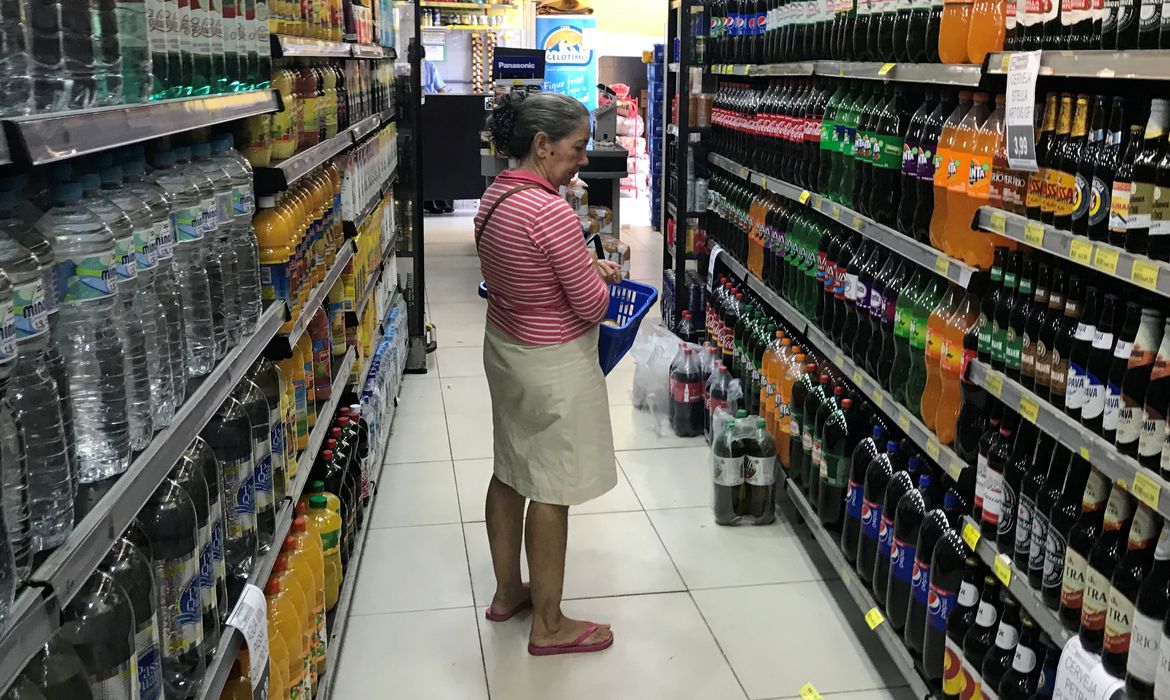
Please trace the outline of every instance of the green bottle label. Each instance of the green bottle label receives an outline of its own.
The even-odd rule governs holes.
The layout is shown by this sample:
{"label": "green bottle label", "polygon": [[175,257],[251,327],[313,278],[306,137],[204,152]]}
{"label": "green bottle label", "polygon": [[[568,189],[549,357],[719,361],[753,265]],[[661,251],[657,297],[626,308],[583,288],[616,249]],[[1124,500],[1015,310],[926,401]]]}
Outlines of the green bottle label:
{"label": "green bottle label", "polygon": [[1001,328],[997,321],[993,321],[991,325],[990,344],[990,349],[993,362],[1001,365],[1005,363],[1006,354],[1006,338],[1007,328]]}
{"label": "green bottle label", "polygon": [[110,276],[113,268],[114,251],[111,249],[95,256],[88,256],[81,254],[71,257],[66,253],[58,253],[57,261],[55,266],[58,288],[63,291],[63,303],[92,301],[104,299],[112,295],[114,291]]}
{"label": "green bottle label", "polygon": [[910,309],[899,305],[895,310],[894,330],[897,337],[905,338],[909,338],[911,334],[911,324],[912,314]]}
{"label": "green bottle label", "polygon": [[926,338],[927,318],[914,315],[911,321],[912,332],[910,338],[911,347],[918,351],[924,351],[926,346]]}
{"label": "green bottle label", "polygon": [[826,117],[822,122],[821,127],[820,149],[831,152],[837,149],[836,128],[836,123]]}
{"label": "green bottle label", "polygon": [[848,483],[848,472],[847,461],[843,456],[830,453],[826,451],[823,454],[824,468],[827,486],[844,489]]}
{"label": "green bottle label", "polygon": [[875,150],[873,163],[878,167],[901,170],[903,158],[903,140],[899,137],[895,135],[883,135],[879,137],[880,147]]}

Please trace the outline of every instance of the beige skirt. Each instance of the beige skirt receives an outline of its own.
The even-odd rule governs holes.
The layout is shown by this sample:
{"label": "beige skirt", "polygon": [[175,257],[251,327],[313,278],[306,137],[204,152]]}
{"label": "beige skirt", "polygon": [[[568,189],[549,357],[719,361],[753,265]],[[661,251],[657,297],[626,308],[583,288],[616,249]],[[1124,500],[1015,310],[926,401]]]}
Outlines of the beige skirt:
{"label": "beige skirt", "polygon": [[486,330],[483,359],[492,402],[494,435],[494,473],[498,479],[529,499],[550,504],[575,506],[604,494],[616,485],[617,479],[606,383],[597,360],[599,330],[595,329],[572,342],[551,346],[537,346],[521,343],[488,322]]}

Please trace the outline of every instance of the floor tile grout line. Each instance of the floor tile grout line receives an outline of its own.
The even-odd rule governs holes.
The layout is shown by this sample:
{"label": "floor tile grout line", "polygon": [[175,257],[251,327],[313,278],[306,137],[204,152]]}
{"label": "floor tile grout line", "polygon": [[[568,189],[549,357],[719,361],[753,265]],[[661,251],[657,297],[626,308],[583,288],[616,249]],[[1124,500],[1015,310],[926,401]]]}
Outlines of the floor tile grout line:
{"label": "floor tile grout line", "polygon": [[386,615],[396,615],[405,614],[424,613],[448,611],[452,610],[475,609],[475,605],[457,605],[453,606],[445,606],[433,608],[423,608],[403,610],[397,610],[378,612],[350,612],[350,617],[368,617]]}

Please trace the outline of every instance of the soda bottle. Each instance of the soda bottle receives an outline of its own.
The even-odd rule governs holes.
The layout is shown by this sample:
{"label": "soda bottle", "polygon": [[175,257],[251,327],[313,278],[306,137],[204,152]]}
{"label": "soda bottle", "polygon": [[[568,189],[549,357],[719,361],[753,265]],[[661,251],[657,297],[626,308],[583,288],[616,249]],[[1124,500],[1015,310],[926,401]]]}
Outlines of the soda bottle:
{"label": "soda bottle", "polygon": [[917,553],[916,549],[922,522],[929,507],[927,499],[931,483],[930,476],[924,475],[918,478],[918,487],[908,491],[897,501],[894,514],[890,559],[890,566],[885,609],[890,625],[901,634],[906,628],[911,601]]}
{"label": "soda bottle", "polygon": [[922,294],[917,298],[911,310],[911,322],[909,344],[907,378],[901,395],[895,393],[895,397],[900,399],[902,403],[920,417],[922,393],[926,385],[926,348],[927,322],[932,309],[939,305],[943,292],[944,280],[931,274]]}
{"label": "soda bottle", "polygon": [[972,19],[973,3],[966,0],[945,2],[939,26],[938,52],[941,63],[954,64],[973,62],[968,57],[968,41],[973,23]]}
{"label": "soda bottle", "polygon": [[264,589],[268,619],[268,626],[272,636],[280,639],[286,648],[288,660],[287,675],[288,688],[286,693],[290,699],[296,697],[309,697],[304,693],[311,693],[311,656],[306,644],[307,640],[302,619],[298,615],[289,585],[274,576],[268,579]]}
{"label": "soda bottle", "polygon": [[[896,471],[890,479],[883,495],[876,561],[873,573],[873,591],[877,599],[886,601],[886,611],[890,612],[892,572],[895,564],[892,560],[894,544],[897,507],[903,496],[915,490],[915,478],[907,471]],[[905,620],[904,613],[908,604],[909,590],[909,582],[912,574],[913,558],[908,561],[903,561],[900,551],[897,566],[905,569],[905,586],[902,590],[907,598],[893,614],[900,615],[898,629],[900,633]],[[920,469],[920,459],[913,456],[910,461],[911,469]]]}
{"label": "soda bottle", "polygon": [[1085,567],[1083,604],[1081,610],[1079,638],[1086,649],[1098,654],[1102,652],[1112,575],[1125,549],[1127,536],[1133,520],[1141,539],[1148,539],[1155,524],[1147,509],[1142,508],[1135,515],[1135,504],[1130,496],[1115,485],[1106,506],[1102,530],[1089,549]]}
{"label": "soda bottle", "polygon": [[[1109,600],[1102,654],[1102,662],[1106,670],[1116,677],[1125,675],[1132,646],[1135,616],[1135,606],[1142,584],[1154,563],[1154,545],[1163,527],[1161,519],[1149,511],[1145,506],[1139,505],[1129,532],[1126,550],[1114,570],[1108,595]],[[1137,650],[1140,655],[1144,650]]]}
{"label": "soda bottle", "polygon": [[[964,560],[962,578],[952,602],[953,607],[946,618],[944,647],[940,664],[935,619],[931,617],[927,629],[924,665],[929,678],[934,679],[941,673],[941,686],[943,697],[947,700],[957,700],[965,687],[969,687],[965,681],[963,643],[967,633],[975,625],[980,603],[980,586],[988,577],[979,560],[969,554]],[[944,537],[937,547],[942,547],[948,538]],[[940,575],[933,572],[931,577]],[[960,539],[958,546],[963,547]]]}
{"label": "soda bottle", "polygon": [[104,571],[94,571],[82,588],[65,607],[60,634],[64,642],[72,646],[85,668],[89,686],[100,697],[136,697],[137,678],[135,672],[136,656],[134,615],[131,602],[112,576]]}
{"label": "soda bottle", "polygon": [[[812,427],[812,436],[813,440],[811,466],[809,476],[809,499],[814,508],[819,507],[821,487],[828,479],[828,465],[824,450],[825,427],[833,413],[838,409],[845,392],[844,386],[838,384],[834,386],[831,379],[825,380],[830,375],[822,375],[825,389],[825,398],[816,409],[814,423]],[[832,387],[832,393],[828,392],[828,387]]]}
{"label": "soda bottle", "polygon": [[911,362],[911,343],[913,311],[919,297],[930,282],[927,272],[916,266],[912,275],[899,294],[896,301],[892,353],[891,370],[889,374],[890,384],[887,388],[899,402],[903,399]]}
{"label": "soda bottle", "polygon": [[62,635],[58,634],[49,638],[13,683],[12,693],[25,693],[17,697],[33,700],[44,698],[75,698],[79,700],[91,700],[94,696],[88,682],[87,671],[74,647]]}
{"label": "soda bottle", "polygon": [[766,524],[774,520],[774,501],[773,486],[775,482],[776,458],[775,443],[766,428],[765,420],[757,417],[754,421],[754,427],[747,434],[745,440],[746,453],[744,457],[747,514],[751,516],[753,524]]}
{"label": "soda bottle", "polygon": [[324,496],[311,496],[307,513],[307,523],[311,531],[315,530],[321,542],[326,572],[326,609],[331,610],[335,607],[339,596],[342,571],[340,561],[340,535],[342,524],[340,516],[328,509],[328,502]]}
{"label": "soda bottle", "polygon": [[939,102],[926,118],[919,142],[920,146],[917,168],[917,182],[911,234],[919,242],[927,245],[930,241],[930,227],[936,203],[935,199],[934,182],[938,166],[941,162],[938,150],[939,140],[944,123],[956,108],[956,93],[946,90],[941,92]]}
{"label": "soda bottle", "polygon": [[863,524],[863,511],[865,476],[870,463],[881,455],[886,441],[886,428],[880,424],[874,424],[871,435],[859,441],[850,454],[848,482],[845,498],[845,510],[840,543],[842,552],[851,565],[856,565]]}
{"label": "soda bottle", "polygon": [[988,93],[974,92],[971,108],[955,128],[953,141],[944,165],[946,169],[946,216],[941,229],[936,232],[932,229],[932,242],[947,254],[956,257],[966,257],[966,241],[962,232],[971,230],[971,219],[976,205],[987,201],[989,195],[991,159],[995,141],[994,132],[983,132],[990,115],[987,104]]}
{"label": "soda bottle", "polygon": [[[817,386],[817,364],[809,361],[796,370],[796,378],[792,385],[791,397],[788,403],[789,413],[790,471],[797,483],[807,485],[804,478],[808,468],[807,463],[811,458],[811,446],[812,442],[811,425],[808,434],[808,450],[804,448],[805,420],[804,405]],[[809,414],[807,420],[811,422],[814,416]]]}
{"label": "soda bottle", "polygon": [[[906,644],[923,662],[925,668],[933,669],[936,681],[941,681],[944,656],[944,640],[947,618],[954,606],[964,568],[966,551],[954,530],[954,524],[959,522],[963,508],[960,498],[953,488],[948,488],[944,495],[943,507],[926,511],[921,522],[915,547],[911,591],[903,638]],[[946,545],[941,544],[946,533],[952,533],[952,541]],[[933,644],[927,645],[927,635],[933,636]],[[927,659],[926,654],[928,647],[933,654],[933,658]]]}
{"label": "soda bottle", "polygon": [[1003,50],[1006,26],[1005,7],[1008,3],[992,0],[976,0],[971,9],[966,48],[966,62],[982,65],[988,53]]}
{"label": "soda bottle", "polygon": [[[854,408],[854,401],[849,398],[842,398],[838,408],[831,413],[823,429],[821,442],[824,465],[819,487],[818,510],[821,521],[830,529],[840,528],[846,515],[846,488],[853,490],[849,480],[853,471],[851,460],[854,451],[861,440],[864,428],[860,414]],[[856,496],[859,517],[860,513],[860,492]]]}
{"label": "soda bottle", "polygon": [[885,491],[894,472],[894,458],[899,448],[897,441],[888,440],[885,447],[885,453],[871,460],[865,468],[862,501],[861,527],[857,550],[855,569],[860,579],[872,588],[873,578],[881,542],[881,531],[882,511]]}
{"label": "soda bottle", "polygon": [[[975,453],[975,444],[981,431],[976,432],[975,428],[984,414],[985,394],[980,395],[982,388],[967,381],[967,367],[977,354],[980,295],[984,289],[985,277],[975,274],[953,312],[946,320],[940,331],[938,395],[934,412],[934,429],[941,443],[949,445],[953,443],[960,457],[965,459]],[[923,406],[923,415],[927,415],[927,407]]]}
{"label": "soda bottle", "polygon": [[[925,378],[919,401],[918,413],[926,426],[938,434],[940,427],[937,420],[939,403],[942,386],[942,371],[945,330],[951,319],[959,310],[960,303],[964,301],[966,296],[961,288],[953,284],[948,284],[946,292],[939,302],[930,310],[926,321],[924,362]],[[961,362],[961,353],[956,353],[956,358]]]}
{"label": "soda bottle", "polygon": [[803,456],[801,462],[803,470],[802,479],[811,503],[815,503],[814,495],[819,488],[820,452],[814,449],[815,444],[820,438],[817,420],[821,407],[832,396],[829,374],[821,374],[816,383],[806,392],[801,412],[801,448]]}
{"label": "soda bottle", "polygon": [[682,350],[683,357],[671,374],[670,382],[671,406],[671,424],[678,436],[693,436],[702,434],[704,421],[702,397],[704,384],[700,364],[689,347]]}
{"label": "soda bottle", "polygon": [[[944,244],[945,229],[949,221],[947,210],[950,200],[948,193],[950,185],[954,182],[957,188],[962,181],[955,175],[960,164],[966,162],[966,155],[959,149],[960,125],[974,109],[972,91],[961,91],[953,110],[942,125],[939,134],[935,151],[935,166],[933,170],[933,209],[929,222],[929,242],[935,249],[946,251]],[[969,129],[973,130],[976,123],[982,122],[975,117],[972,122],[968,122]]]}
{"label": "soda bottle", "polygon": [[913,220],[918,201],[918,159],[923,147],[922,141],[928,118],[938,105],[938,92],[927,87],[924,91],[924,99],[908,121],[902,144],[902,168],[900,177],[896,228],[905,235],[913,237]]}

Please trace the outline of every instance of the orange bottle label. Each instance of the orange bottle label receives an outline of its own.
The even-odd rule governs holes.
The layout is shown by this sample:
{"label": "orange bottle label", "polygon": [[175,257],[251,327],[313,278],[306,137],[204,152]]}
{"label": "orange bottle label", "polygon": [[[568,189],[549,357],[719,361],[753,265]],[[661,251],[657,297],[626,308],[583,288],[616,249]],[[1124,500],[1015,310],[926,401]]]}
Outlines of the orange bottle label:
{"label": "orange bottle label", "polygon": [[931,328],[928,323],[926,334],[925,357],[932,362],[938,362],[941,356],[943,339],[941,333]]}
{"label": "orange bottle label", "polygon": [[952,147],[942,145],[941,138],[939,144],[934,156],[934,184],[936,187],[943,188],[947,187],[949,182],[947,166],[953,151]]}
{"label": "orange bottle label", "polygon": [[992,165],[990,159],[985,157],[981,158],[973,155],[968,160],[966,190],[969,197],[978,199],[986,203],[990,196],[992,176]]}
{"label": "orange bottle label", "polygon": [[1040,208],[1042,204],[1042,200],[1045,180],[1047,172],[1047,168],[1042,167],[1029,175],[1027,185],[1027,190],[1025,198],[1025,206],[1028,208]]}
{"label": "orange bottle label", "polygon": [[[1056,171],[1052,179],[1051,197],[1052,201],[1051,207],[1057,215],[1070,216],[1078,205],[1081,194],[1076,184],[1074,172]],[[1049,173],[1054,172],[1050,168]]]}
{"label": "orange bottle label", "polygon": [[945,165],[948,190],[957,193],[962,193],[966,191],[967,166],[970,156],[969,154],[955,149],[950,152]]}

